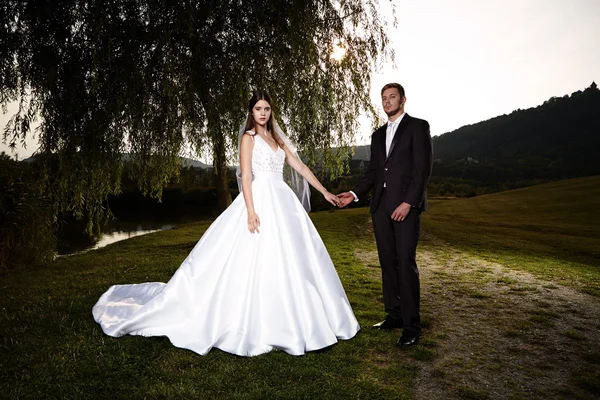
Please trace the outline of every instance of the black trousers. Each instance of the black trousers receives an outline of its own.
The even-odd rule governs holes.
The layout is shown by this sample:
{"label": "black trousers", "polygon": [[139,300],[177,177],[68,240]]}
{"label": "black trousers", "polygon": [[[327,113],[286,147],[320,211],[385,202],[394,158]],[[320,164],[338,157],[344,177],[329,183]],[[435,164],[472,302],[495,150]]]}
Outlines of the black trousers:
{"label": "black trousers", "polygon": [[385,188],[378,207],[372,217],[382,274],[382,282],[385,311],[394,318],[402,318],[404,322],[404,329],[418,333],[421,329],[420,322],[420,286],[419,273],[416,262],[416,250],[419,238],[421,211],[413,208],[403,222],[397,222],[391,219],[391,214],[398,205],[390,204],[388,198]]}

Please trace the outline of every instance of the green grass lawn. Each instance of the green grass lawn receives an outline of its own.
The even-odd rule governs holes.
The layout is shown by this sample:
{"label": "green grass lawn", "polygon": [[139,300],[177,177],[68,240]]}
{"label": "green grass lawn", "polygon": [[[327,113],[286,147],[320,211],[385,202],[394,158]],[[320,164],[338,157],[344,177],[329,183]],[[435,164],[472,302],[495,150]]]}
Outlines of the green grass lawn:
{"label": "green grass lawn", "polygon": [[[153,281],[167,282],[208,226],[210,222],[195,223],[117,243],[102,249],[59,259],[50,264],[0,274],[0,398],[113,399],[171,398],[200,399],[252,399],[267,398],[290,399],[408,399],[413,397],[415,379],[421,370],[434,362],[439,344],[448,339],[448,333],[439,330],[440,322],[435,319],[444,299],[434,294],[435,279],[426,280],[425,289],[432,297],[423,307],[424,336],[421,345],[407,351],[396,348],[394,344],[400,332],[381,332],[368,328],[383,317],[380,280],[368,210],[364,208],[310,214],[328,249],[363,330],[353,339],[300,357],[274,352],[251,358],[237,357],[215,349],[205,356],[173,347],[166,338],[130,336],[112,338],[104,335],[92,318],[91,308],[109,285]],[[600,222],[596,206],[600,197],[600,177],[592,177],[561,182],[464,200],[434,201],[424,218],[421,250],[443,260],[446,253],[458,251],[481,257],[598,295],[599,282]],[[460,371],[443,370],[446,381],[460,382]],[[475,292],[476,283],[468,292],[477,294],[477,301],[487,301],[490,294]],[[589,356],[594,364],[598,353],[595,349]],[[469,392],[465,398],[486,398],[476,396]],[[509,363],[500,368],[511,369]]]}
{"label": "green grass lawn", "polygon": [[511,267],[532,272],[541,277],[580,287],[588,293],[600,296],[600,175],[556,182],[505,192],[465,199],[431,201],[430,212],[424,214],[423,230],[447,242],[456,248]]}
{"label": "green grass lawn", "polygon": [[70,399],[93,398],[199,398],[206,399],[303,398],[307,399],[328,398],[337,399],[360,398],[410,398],[413,379],[416,373],[415,352],[408,352],[395,348],[396,335],[364,329],[384,316],[379,300],[381,288],[377,278],[368,272],[354,254],[356,248],[374,249],[373,237],[363,229],[369,223],[367,210],[361,209],[316,213],[312,217],[329,250],[363,330],[354,339],[341,342],[327,349],[300,357],[291,356],[283,352],[273,352],[253,358],[237,357],[215,349],[203,357],[189,351],[173,347],[166,338],[127,336],[115,339],[104,335],[92,318],[91,309],[101,294],[112,284],[152,281],[166,282],[184,259],[209,224],[198,223],[121,242],[99,250],[60,259],[49,265],[1,274],[0,285],[2,289],[0,323],[0,398],[51,398]]}

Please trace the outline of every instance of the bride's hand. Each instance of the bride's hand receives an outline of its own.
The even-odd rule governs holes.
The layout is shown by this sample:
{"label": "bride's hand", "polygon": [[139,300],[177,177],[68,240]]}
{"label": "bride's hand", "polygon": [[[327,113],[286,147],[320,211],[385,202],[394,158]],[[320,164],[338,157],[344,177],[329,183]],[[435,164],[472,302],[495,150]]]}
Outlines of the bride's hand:
{"label": "bride's hand", "polygon": [[252,213],[248,213],[248,228],[251,233],[259,233],[260,220],[258,216],[255,212],[250,212]]}
{"label": "bride's hand", "polygon": [[326,200],[330,203],[335,206],[339,206],[340,204],[340,199],[335,195],[329,192],[325,192],[323,195]]}

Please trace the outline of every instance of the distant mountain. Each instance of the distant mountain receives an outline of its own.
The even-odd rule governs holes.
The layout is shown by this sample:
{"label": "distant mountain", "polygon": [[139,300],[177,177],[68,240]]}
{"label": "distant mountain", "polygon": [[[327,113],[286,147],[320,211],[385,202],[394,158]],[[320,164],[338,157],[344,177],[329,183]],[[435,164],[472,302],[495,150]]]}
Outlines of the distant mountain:
{"label": "distant mountain", "polygon": [[[589,88],[561,97],[552,97],[539,106],[523,110],[516,110],[511,113],[460,128],[433,138],[434,160],[433,174],[429,187],[429,194],[443,196],[469,196],[533,185],[538,183],[562,179],[588,176],[600,174],[600,92],[593,82]],[[369,146],[356,146],[353,159],[369,160]]]}
{"label": "distant mountain", "polygon": [[[181,161],[181,166],[184,167],[189,167],[200,168],[205,169],[213,167],[211,166],[203,163],[199,161],[184,157],[180,157]],[[129,154],[124,152],[123,157],[123,161],[127,162],[128,160],[129,162]]]}
{"label": "distant mountain", "polygon": [[[553,97],[546,101],[542,105],[524,110],[519,110],[478,123],[462,127],[454,131],[433,137],[434,156],[438,164],[458,162],[462,164],[479,164],[480,168],[489,163],[503,163],[520,165],[532,163],[541,168],[587,175],[599,174],[600,158],[596,156],[600,150],[600,91],[594,82],[589,88],[561,97]],[[369,160],[369,146],[355,146],[353,159]]]}
{"label": "distant mountain", "polygon": [[352,159],[357,160],[369,160],[370,158],[370,146],[368,145],[364,145],[362,146],[357,146],[353,147],[354,155],[353,153]]}
{"label": "distant mountain", "polygon": [[[539,106],[523,110],[516,110],[511,113],[460,128],[433,138],[434,164],[430,193],[442,195],[447,194],[473,195],[525,186],[547,181],[600,174],[600,118],[600,91],[593,82],[589,88],[561,97],[552,97]],[[353,147],[353,160],[370,160],[370,145]],[[187,158],[182,158],[182,165],[206,169],[212,166]],[[124,159],[128,160],[128,155],[124,154]]]}
{"label": "distant mountain", "polygon": [[503,180],[532,179],[551,180],[600,174],[600,91],[593,82],[589,88],[561,97],[551,98],[538,107],[514,111],[508,115],[503,115],[438,136],[433,139],[435,163],[434,174],[440,176],[459,176],[467,179],[503,181]]}
{"label": "distant mountain", "polygon": [[182,157],[182,166],[187,167],[201,168],[203,169],[212,168],[212,165],[208,165],[199,161],[188,158]]}

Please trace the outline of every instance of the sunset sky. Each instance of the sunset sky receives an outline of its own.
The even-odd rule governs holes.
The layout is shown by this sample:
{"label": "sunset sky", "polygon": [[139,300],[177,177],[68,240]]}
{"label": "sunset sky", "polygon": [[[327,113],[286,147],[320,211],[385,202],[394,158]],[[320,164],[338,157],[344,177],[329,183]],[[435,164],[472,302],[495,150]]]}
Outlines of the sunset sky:
{"label": "sunset sky", "polygon": [[431,0],[419,2],[404,0],[395,0],[398,25],[390,34],[396,54],[396,68],[388,65],[373,79],[372,98],[379,105],[379,88],[389,81],[397,81],[404,86],[407,94],[406,111],[411,115],[426,119],[430,122],[433,136],[519,109],[523,109],[538,105],[552,96],[562,96],[589,86],[593,80],[600,81],[600,0],[573,0],[568,2],[556,0],[504,0],[500,1],[454,0]]}
{"label": "sunset sky", "polygon": [[[380,88],[387,82],[398,82],[404,86],[407,94],[406,112],[429,121],[434,136],[502,114],[538,105],[552,96],[562,96],[589,86],[593,80],[600,84],[600,0],[572,0],[568,2],[556,0],[433,0],[424,1],[394,0],[398,22],[397,27],[388,31],[396,55],[395,66],[388,62],[373,76],[371,96],[375,105],[380,106]],[[31,138],[27,150],[18,149],[19,159],[29,156],[38,147]],[[357,137],[357,144],[366,144],[371,132],[363,127]],[[0,114],[0,127],[4,127],[8,117]],[[8,149],[6,145],[0,143],[0,151]]]}

